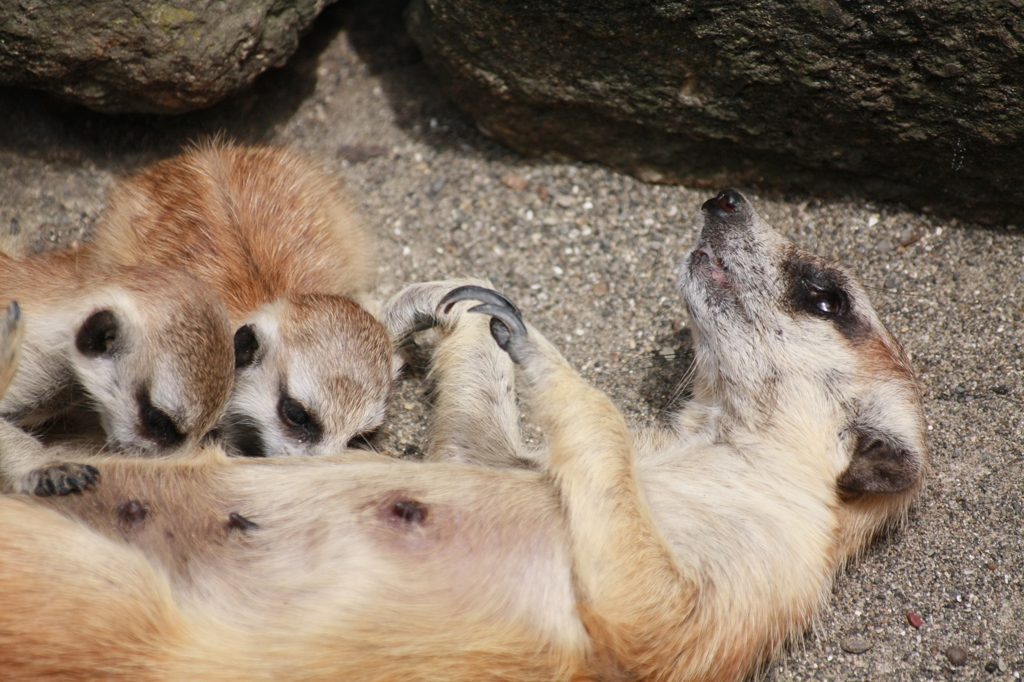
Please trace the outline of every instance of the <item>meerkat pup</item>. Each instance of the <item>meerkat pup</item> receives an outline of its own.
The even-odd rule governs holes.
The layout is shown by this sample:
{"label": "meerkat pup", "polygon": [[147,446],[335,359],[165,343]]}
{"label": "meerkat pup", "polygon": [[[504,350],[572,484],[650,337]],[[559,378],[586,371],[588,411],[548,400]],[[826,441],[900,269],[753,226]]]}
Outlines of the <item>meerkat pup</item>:
{"label": "meerkat pup", "polygon": [[[631,432],[609,398],[583,381],[551,344],[500,293],[459,282],[415,285],[394,298],[383,315],[398,339],[431,319],[443,333],[434,357],[439,392],[451,392],[430,442],[432,462],[383,462],[350,450],[333,459],[230,460],[212,448],[187,461],[112,461],[96,494],[43,499],[0,496],[0,666],[9,680],[43,678],[137,680],[359,679],[514,680],[643,679],[728,682],[742,680],[806,627],[828,597],[834,573],[880,530],[900,520],[920,487],[927,460],[921,399],[907,357],[873,311],[862,288],[837,264],[805,253],[771,230],[739,193],[727,189],[703,205],[698,243],[683,259],[679,284],[694,326],[696,360],[693,396],[670,429]],[[538,470],[517,466],[526,453],[511,425],[517,393],[546,433],[547,448],[530,456]]]}
{"label": "meerkat pup", "polygon": [[349,442],[377,428],[383,421],[393,376],[390,340],[378,321],[351,298],[365,294],[375,273],[375,253],[369,233],[358,223],[339,183],[305,159],[283,148],[232,146],[210,142],[153,165],[114,186],[95,234],[92,256],[103,262],[123,264],[154,263],[183,269],[205,282],[225,300],[235,326],[236,384],[218,429],[232,452],[252,456],[322,455],[345,448]]}
{"label": "meerkat pup", "polygon": [[9,444],[0,451],[0,474],[14,490],[39,494],[63,494],[86,487],[95,480],[95,471],[87,467],[59,463],[60,449],[45,447],[30,434],[82,411],[96,411],[110,450],[153,456],[191,448],[213,427],[224,406],[231,388],[234,352],[227,313],[222,302],[195,278],[179,271],[160,267],[122,266],[97,270],[82,265],[73,252],[50,252],[15,260],[0,253],[0,300],[16,300],[24,336],[19,370],[8,364],[11,380],[0,402],[0,417],[20,445]]}

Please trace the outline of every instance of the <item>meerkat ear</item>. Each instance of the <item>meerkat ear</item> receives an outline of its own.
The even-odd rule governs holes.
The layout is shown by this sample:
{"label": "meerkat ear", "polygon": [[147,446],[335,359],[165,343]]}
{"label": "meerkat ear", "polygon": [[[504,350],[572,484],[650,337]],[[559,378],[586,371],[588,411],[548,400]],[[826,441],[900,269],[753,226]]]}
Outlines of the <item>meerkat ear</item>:
{"label": "meerkat ear", "polygon": [[923,473],[923,461],[921,455],[912,449],[870,431],[858,431],[850,465],[836,480],[840,491],[850,494],[896,494],[905,492],[917,486]]}
{"label": "meerkat ear", "polygon": [[259,342],[256,334],[254,325],[250,324],[241,327],[237,330],[234,336],[235,368],[240,369],[250,366],[255,361],[257,353],[259,349]]}
{"label": "meerkat ear", "polygon": [[93,313],[82,325],[77,331],[75,341],[76,348],[84,355],[88,357],[97,357],[110,354],[113,350],[118,338],[120,325],[119,321],[114,312],[105,309]]}

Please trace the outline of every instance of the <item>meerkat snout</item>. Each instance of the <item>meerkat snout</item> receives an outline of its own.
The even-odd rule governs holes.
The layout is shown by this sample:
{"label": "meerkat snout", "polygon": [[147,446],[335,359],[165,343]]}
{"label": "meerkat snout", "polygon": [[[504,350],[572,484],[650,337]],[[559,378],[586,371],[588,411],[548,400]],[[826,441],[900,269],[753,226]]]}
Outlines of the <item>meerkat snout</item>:
{"label": "meerkat snout", "polygon": [[227,312],[222,301],[192,277],[184,273],[163,268],[122,267],[109,272],[123,273],[123,288],[96,296],[98,302],[75,328],[70,361],[90,401],[96,408],[109,444],[117,451],[164,454],[200,440],[212,429],[223,410],[232,385],[235,357]]}
{"label": "meerkat snout", "polygon": [[743,206],[748,205],[744,197],[738,191],[728,188],[720,191],[715,197],[704,202],[702,206],[702,210],[723,217],[735,212]]}
{"label": "meerkat snout", "polygon": [[360,439],[378,428],[384,419],[392,380],[391,341],[385,329],[361,307],[348,299],[327,295],[299,295],[261,306],[235,333],[235,386],[226,408],[221,431],[230,452],[250,457],[330,454],[359,443]]}
{"label": "meerkat snout", "polygon": [[0,399],[0,418],[9,422],[8,439],[0,455],[0,478],[18,492],[62,495],[91,486],[95,480],[87,467],[69,471],[45,445],[68,437],[104,443],[111,452],[141,455],[166,455],[200,442],[213,427],[224,408],[232,383],[234,359],[228,312],[222,300],[185,272],[154,266],[111,266],[97,269],[76,251],[38,253],[17,261],[0,255],[0,295],[18,299],[25,311],[23,360]]}

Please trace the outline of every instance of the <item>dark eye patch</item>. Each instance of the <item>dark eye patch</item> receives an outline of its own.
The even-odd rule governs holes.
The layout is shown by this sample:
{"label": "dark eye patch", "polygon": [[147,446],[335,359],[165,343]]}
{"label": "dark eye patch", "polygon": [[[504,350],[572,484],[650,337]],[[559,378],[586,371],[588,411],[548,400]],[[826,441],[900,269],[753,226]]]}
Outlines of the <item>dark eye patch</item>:
{"label": "dark eye patch", "polygon": [[259,350],[259,343],[254,326],[250,324],[242,326],[235,332],[234,339],[235,361],[235,369],[241,369],[247,367],[253,364],[257,358],[257,354]]}
{"label": "dark eye patch", "polygon": [[323,434],[321,425],[302,403],[289,396],[282,390],[278,408],[280,418],[293,438],[303,443],[315,443],[321,440]]}
{"label": "dark eye patch", "polygon": [[120,332],[120,324],[116,315],[111,310],[101,310],[92,314],[82,325],[76,333],[75,343],[78,350],[84,355],[91,357],[96,357],[114,354],[117,348],[117,343]]}
{"label": "dark eye patch", "polygon": [[787,294],[789,307],[793,312],[807,314],[818,318],[832,321],[843,334],[849,338],[860,336],[869,330],[867,323],[855,314],[848,291],[848,281],[845,274],[829,267],[824,267],[808,259],[796,255],[785,264],[784,270],[788,283]]}
{"label": "dark eye patch", "polygon": [[846,306],[845,295],[840,291],[834,288],[826,288],[809,281],[804,281],[806,302],[809,306],[809,312],[826,317],[836,316],[844,313]]}
{"label": "dark eye patch", "polygon": [[137,395],[137,401],[139,408],[139,418],[140,430],[143,436],[155,442],[160,446],[166,448],[176,446],[185,440],[185,434],[180,431],[177,425],[169,415],[152,404],[148,390],[140,390]]}

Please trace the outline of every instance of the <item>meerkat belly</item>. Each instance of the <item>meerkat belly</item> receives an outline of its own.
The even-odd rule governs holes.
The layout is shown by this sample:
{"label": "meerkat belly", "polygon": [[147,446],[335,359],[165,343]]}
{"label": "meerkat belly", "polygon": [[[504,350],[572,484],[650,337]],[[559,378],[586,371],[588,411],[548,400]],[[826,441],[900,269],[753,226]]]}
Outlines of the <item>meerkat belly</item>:
{"label": "meerkat belly", "polygon": [[491,471],[475,467],[403,463],[289,466],[250,460],[216,469],[184,466],[144,467],[127,460],[105,468],[101,486],[84,495],[41,501],[109,536],[135,546],[167,573],[182,606],[201,609],[244,629],[329,629],[342,636],[380,627],[389,632],[393,643],[405,636],[419,641],[439,623],[465,631],[495,626],[520,632],[523,637],[580,648],[586,636],[576,616],[567,537],[556,497],[538,475],[528,472]]}

